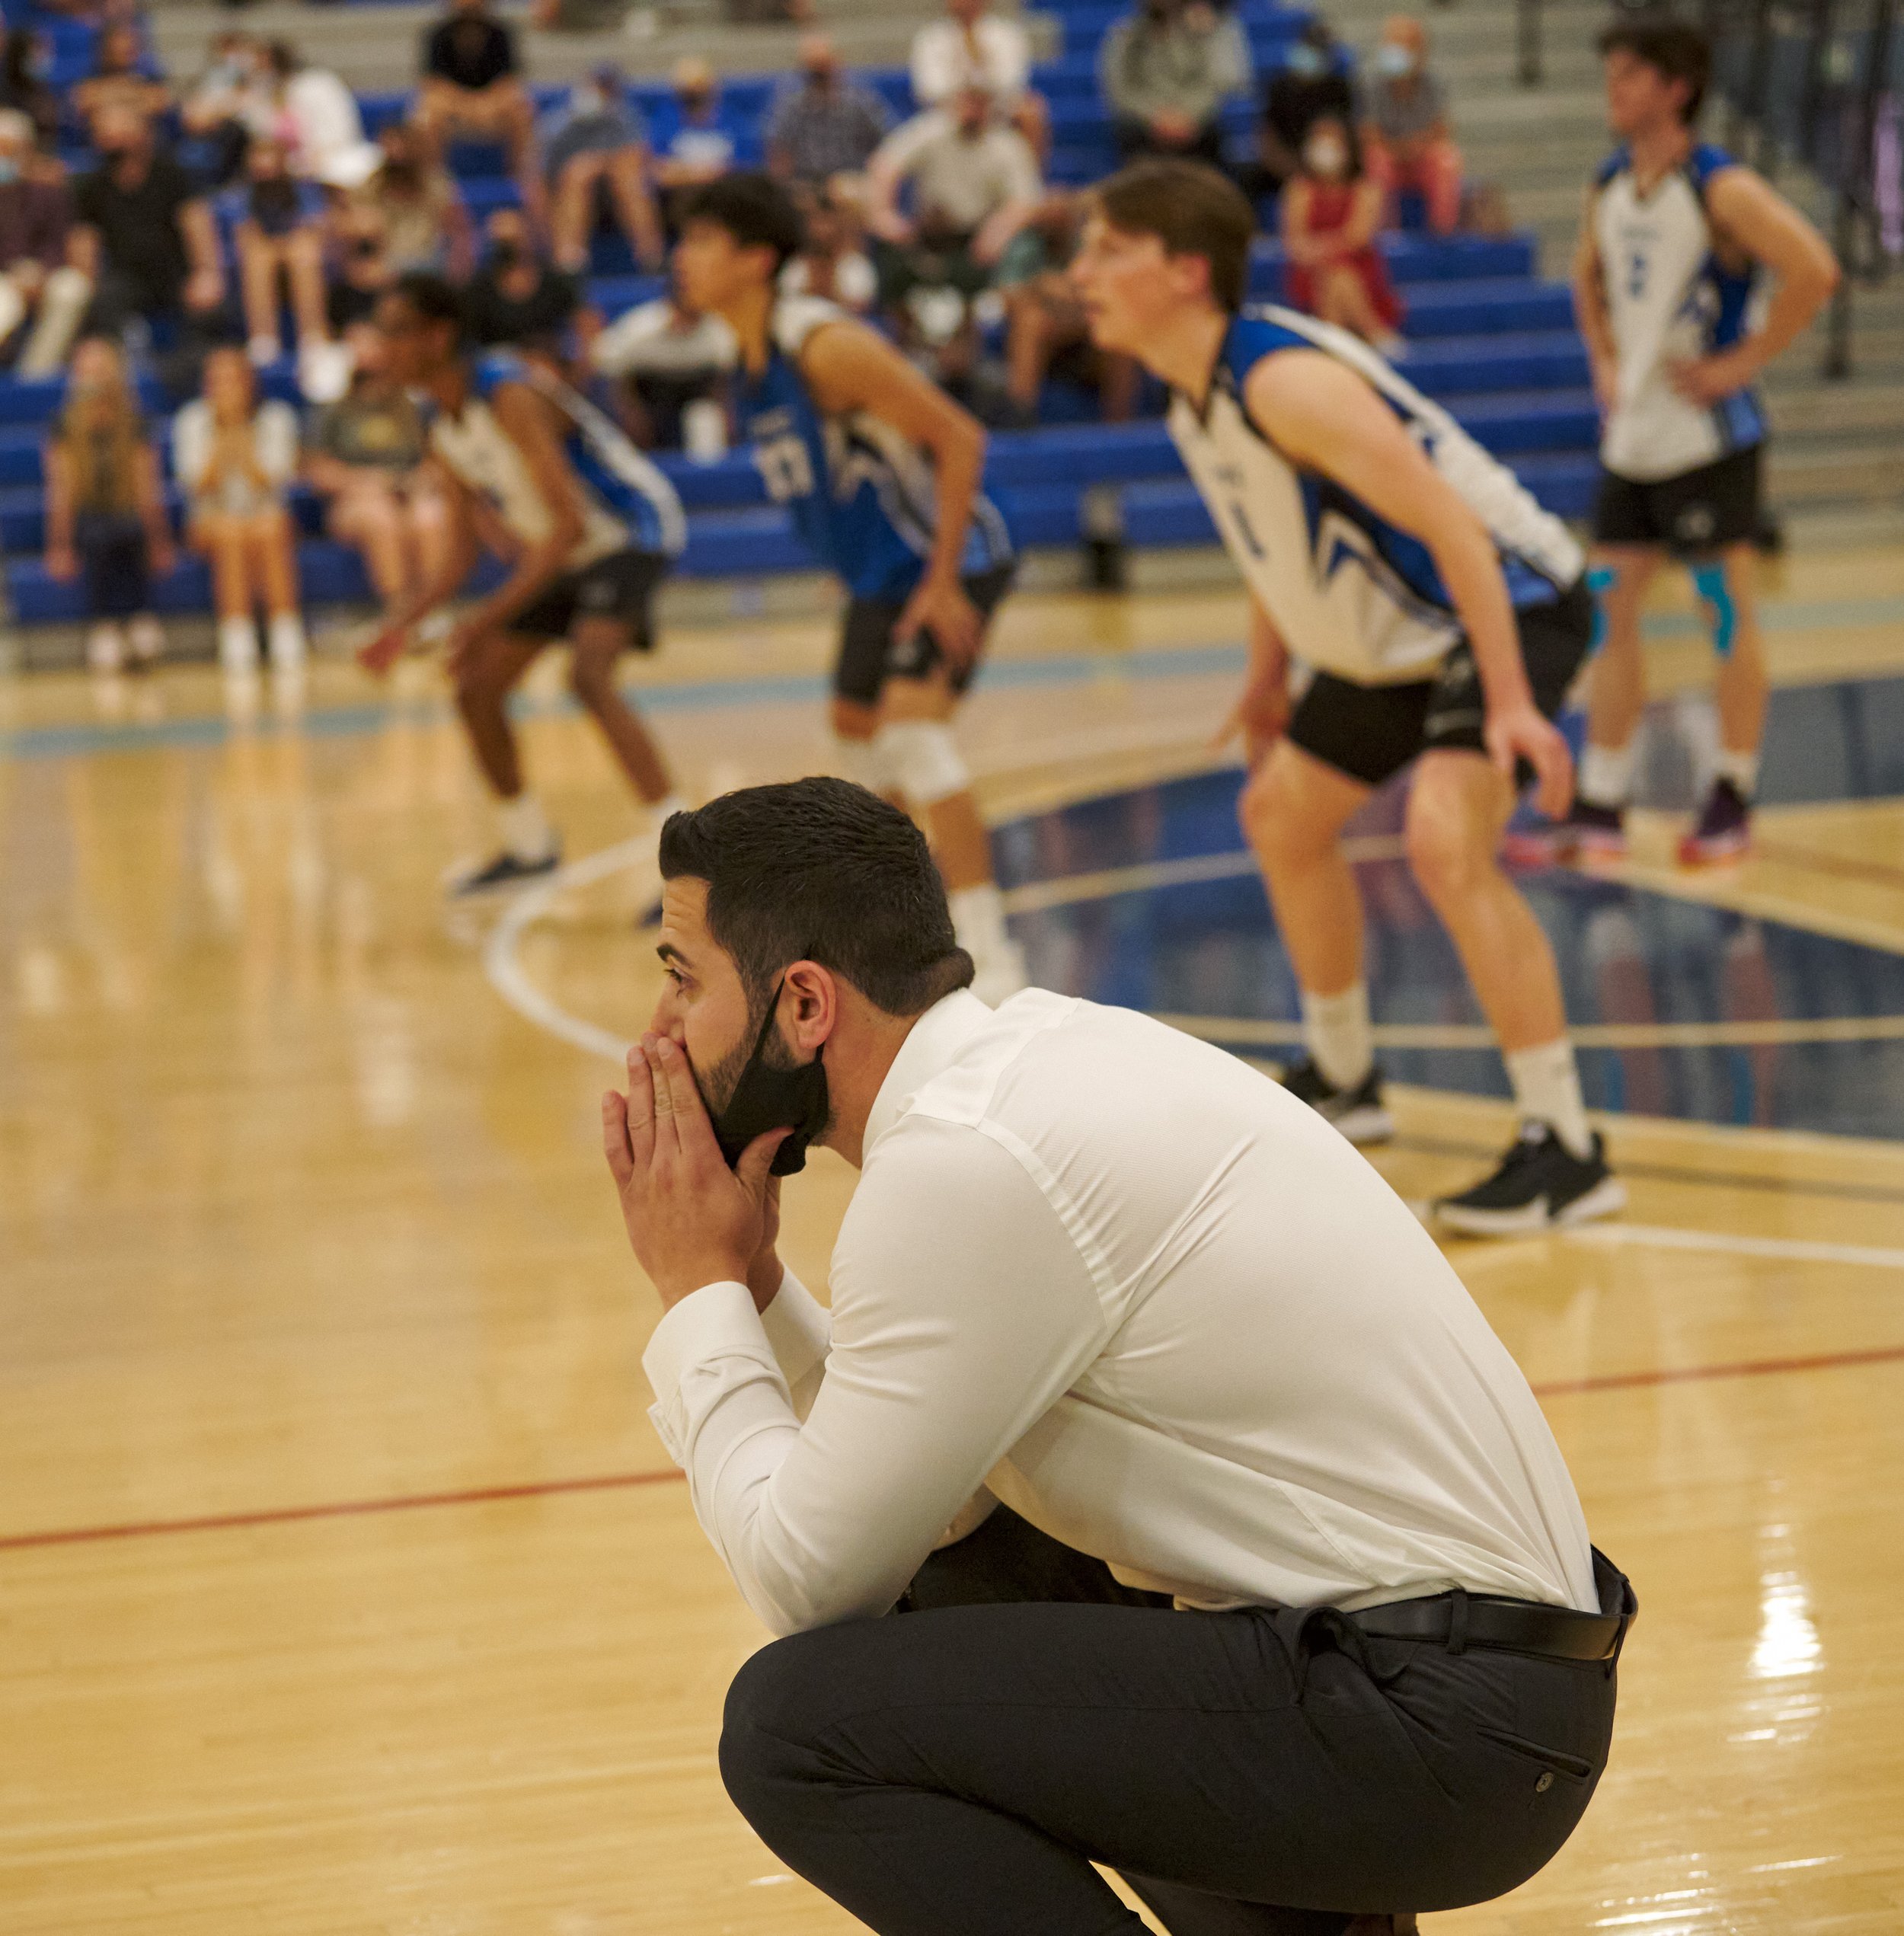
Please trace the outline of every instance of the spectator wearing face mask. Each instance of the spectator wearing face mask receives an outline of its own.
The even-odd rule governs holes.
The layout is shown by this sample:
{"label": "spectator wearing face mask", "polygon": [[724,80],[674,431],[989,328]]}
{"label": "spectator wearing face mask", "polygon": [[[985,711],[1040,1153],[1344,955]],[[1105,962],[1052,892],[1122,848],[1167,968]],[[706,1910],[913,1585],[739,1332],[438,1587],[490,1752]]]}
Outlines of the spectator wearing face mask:
{"label": "spectator wearing face mask", "polygon": [[914,35],[909,57],[913,97],[920,109],[945,106],[963,88],[976,85],[990,92],[1003,118],[1025,136],[1042,161],[1048,157],[1051,137],[1048,105],[1029,85],[1032,56],[1030,37],[1021,22],[992,12],[989,0],[945,0],[945,17],[922,24]]}
{"label": "spectator wearing face mask", "polygon": [[606,206],[641,267],[651,270],[660,267],[665,252],[663,230],[649,182],[650,156],[647,130],[617,68],[604,65],[572,88],[566,105],[543,133],[542,152],[553,199],[552,239],[554,260],[563,270],[580,273],[587,267],[589,242]]}
{"label": "spectator wearing face mask", "polygon": [[395,283],[398,273],[389,255],[383,218],[377,211],[359,201],[349,201],[334,212],[330,221],[326,296],[327,320],[334,337],[342,337],[371,320],[381,297]]}
{"label": "spectator wearing face mask", "polygon": [[674,206],[693,190],[729,173],[737,165],[743,131],[724,106],[714,70],[704,59],[692,56],[677,62],[672,75],[672,97],[660,104],[653,118],[653,174],[669,206],[671,219]]}
{"label": "spectator wearing face mask", "polygon": [[739,353],[733,332],[720,318],[694,311],[672,291],[634,308],[604,329],[591,347],[589,360],[594,369],[618,384],[623,420],[637,442],[651,450],[688,448],[691,455],[706,461],[722,454],[727,442],[727,386]]}
{"label": "spectator wearing face mask", "polygon": [[1113,25],[1105,37],[1100,59],[1100,82],[1120,152],[1126,160],[1148,154],[1200,160],[1219,169],[1225,165],[1218,117],[1227,99],[1248,89],[1251,76],[1248,48],[1236,18],[1201,0],[1144,0],[1137,10]]}
{"label": "spectator wearing face mask", "polygon": [[209,189],[227,186],[239,174],[252,132],[264,126],[269,111],[262,52],[252,37],[241,30],[220,33],[212,41],[207,68],[180,101],[179,114],[182,137],[179,158]]}
{"label": "spectator wearing face mask", "polygon": [[378,137],[382,158],[354,199],[380,217],[386,254],[398,273],[414,269],[441,270],[458,281],[469,275],[474,259],[474,231],[465,203],[454,180],[431,152],[424,138],[414,125],[391,124]]}
{"label": "spectator wearing face mask", "polygon": [[25,113],[34,126],[35,148],[50,154],[57,140],[61,110],[60,97],[47,80],[52,65],[51,51],[43,38],[28,27],[0,25],[0,107]]}
{"label": "spectator wearing face mask", "polygon": [[75,112],[91,132],[97,145],[97,124],[102,111],[117,107],[152,119],[165,113],[171,104],[171,93],[146,50],[139,30],[128,24],[108,27],[97,37],[94,74],[72,87],[70,99]]}
{"label": "spectator wearing face mask", "polygon": [[261,139],[250,142],[241,180],[220,196],[218,212],[232,238],[250,354],[260,367],[275,363],[282,353],[280,312],[288,293],[300,347],[307,351],[328,338],[321,225],[324,211],[319,190],[291,174],[286,150],[275,139]]}
{"label": "spectator wearing face mask", "polygon": [[75,353],[65,406],[45,450],[46,570],[56,581],[81,583],[91,625],[88,659],[96,672],[117,672],[129,657],[136,667],[152,665],[163,651],[163,634],[152,609],[152,580],[170,574],[177,557],[166,514],[159,466],[116,343],[97,337],[82,343]]}
{"label": "spectator wearing face mask", "polygon": [[102,109],[94,131],[99,165],[75,185],[73,260],[95,288],[88,327],[96,332],[118,337],[135,316],[191,339],[215,335],[228,296],[213,214],[191,178],[177,162],[158,149],[149,121],[129,107]]}
{"label": "spectator wearing face mask", "polygon": [[464,326],[469,340],[482,347],[513,347],[558,354],[583,311],[583,291],[578,277],[542,260],[525,216],[518,209],[500,209],[491,214],[487,225],[487,256],[464,291]]}
{"label": "spectator wearing face mask", "polygon": [[91,283],[68,259],[73,207],[63,181],[35,167],[33,127],[24,115],[14,110],[0,110],[0,347],[25,331],[14,370],[22,379],[49,377],[61,367],[93,295]]}
{"label": "spectator wearing face mask", "polygon": [[1374,243],[1382,226],[1385,199],[1382,188],[1365,174],[1353,131],[1347,122],[1325,116],[1311,126],[1302,148],[1301,171],[1286,189],[1280,204],[1283,235],[1287,256],[1287,291],[1292,305],[1353,332],[1391,359],[1406,347],[1396,331],[1404,313]]}
{"label": "spectator wearing face mask", "polygon": [[1257,129],[1258,169],[1257,179],[1248,184],[1254,193],[1274,193],[1301,171],[1301,155],[1311,126],[1318,120],[1327,116],[1353,126],[1356,119],[1353,87],[1350,77],[1338,67],[1339,45],[1326,21],[1314,17],[1275,71],[1265,90],[1263,118]]}
{"label": "spectator wearing face mask", "polygon": [[1362,136],[1369,173],[1390,196],[1407,189],[1420,192],[1425,200],[1430,228],[1437,235],[1451,235],[1459,225],[1462,206],[1463,163],[1447,124],[1445,90],[1429,68],[1427,30],[1419,20],[1397,14],[1388,19],[1373,57]]}
{"label": "spectator wearing face mask", "polygon": [[765,138],[768,169],[784,181],[819,186],[862,173],[890,127],[890,117],[880,97],[842,74],[832,42],[823,33],[803,35],[798,47],[800,80],[782,88],[769,114]]}

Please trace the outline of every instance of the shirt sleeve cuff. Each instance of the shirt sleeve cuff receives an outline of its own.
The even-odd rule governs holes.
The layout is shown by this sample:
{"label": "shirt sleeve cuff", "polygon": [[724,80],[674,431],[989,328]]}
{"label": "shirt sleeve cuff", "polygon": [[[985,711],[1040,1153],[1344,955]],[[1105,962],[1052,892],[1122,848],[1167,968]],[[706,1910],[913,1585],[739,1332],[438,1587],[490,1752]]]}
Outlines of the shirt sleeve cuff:
{"label": "shirt sleeve cuff", "polygon": [[688,1421],[680,1389],[682,1376],[691,1367],[729,1353],[772,1359],[751,1294],[745,1283],[728,1279],[698,1288],[664,1314],[643,1353],[643,1366],[657,1401],[648,1414],[669,1454],[678,1465],[685,1463]]}
{"label": "shirt sleeve cuff", "polygon": [[830,1315],[790,1270],[785,1270],[779,1289],[761,1317],[762,1327],[790,1388],[795,1386],[824,1362],[830,1350]]}

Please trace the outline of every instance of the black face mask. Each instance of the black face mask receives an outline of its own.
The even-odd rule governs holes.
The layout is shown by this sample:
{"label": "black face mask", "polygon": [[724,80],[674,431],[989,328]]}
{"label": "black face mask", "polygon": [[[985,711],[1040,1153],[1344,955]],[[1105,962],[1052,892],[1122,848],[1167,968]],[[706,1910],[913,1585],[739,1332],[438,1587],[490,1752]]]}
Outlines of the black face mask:
{"label": "black face mask", "polygon": [[790,1068],[772,1066],[764,1058],[776,1018],[778,1000],[784,982],[776,986],[759,1030],[725,1107],[710,1113],[717,1141],[730,1169],[756,1137],[784,1126],[791,1131],[780,1143],[770,1167],[770,1174],[783,1177],[803,1170],[809,1142],[826,1130],[831,1107],[826,1075],[818,1053],[810,1062]]}
{"label": "black face mask", "polygon": [[522,260],[522,244],[515,239],[506,238],[493,241],[489,249],[491,264],[500,272],[506,272],[516,267]]}

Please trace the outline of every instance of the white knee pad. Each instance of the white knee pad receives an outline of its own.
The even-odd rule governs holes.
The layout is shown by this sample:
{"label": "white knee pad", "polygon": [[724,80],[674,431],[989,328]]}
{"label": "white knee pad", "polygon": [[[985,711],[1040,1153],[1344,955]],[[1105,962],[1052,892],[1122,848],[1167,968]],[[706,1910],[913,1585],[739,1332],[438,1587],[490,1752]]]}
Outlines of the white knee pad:
{"label": "white knee pad", "polygon": [[853,739],[835,734],[834,740],[835,763],[844,778],[876,794],[885,791],[887,784],[882,762],[875,740]]}
{"label": "white knee pad", "polygon": [[934,720],[905,720],[882,724],[874,743],[886,783],[915,807],[928,807],[969,789],[971,778],[949,725]]}

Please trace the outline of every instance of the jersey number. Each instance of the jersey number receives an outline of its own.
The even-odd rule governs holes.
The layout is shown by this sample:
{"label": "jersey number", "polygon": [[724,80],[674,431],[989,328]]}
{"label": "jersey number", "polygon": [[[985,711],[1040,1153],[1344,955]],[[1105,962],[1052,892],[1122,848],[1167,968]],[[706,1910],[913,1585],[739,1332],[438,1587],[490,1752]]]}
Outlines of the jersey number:
{"label": "jersey number", "polygon": [[816,487],[811,460],[805,443],[798,436],[787,435],[756,446],[755,462],[769,497],[775,502],[784,502],[811,495]]}
{"label": "jersey number", "polygon": [[1626,281],[1628,296],[1636,302],[1643,298],[1646,290],[1648,265],[1646,254],[1637,250],[1629,253]]}

